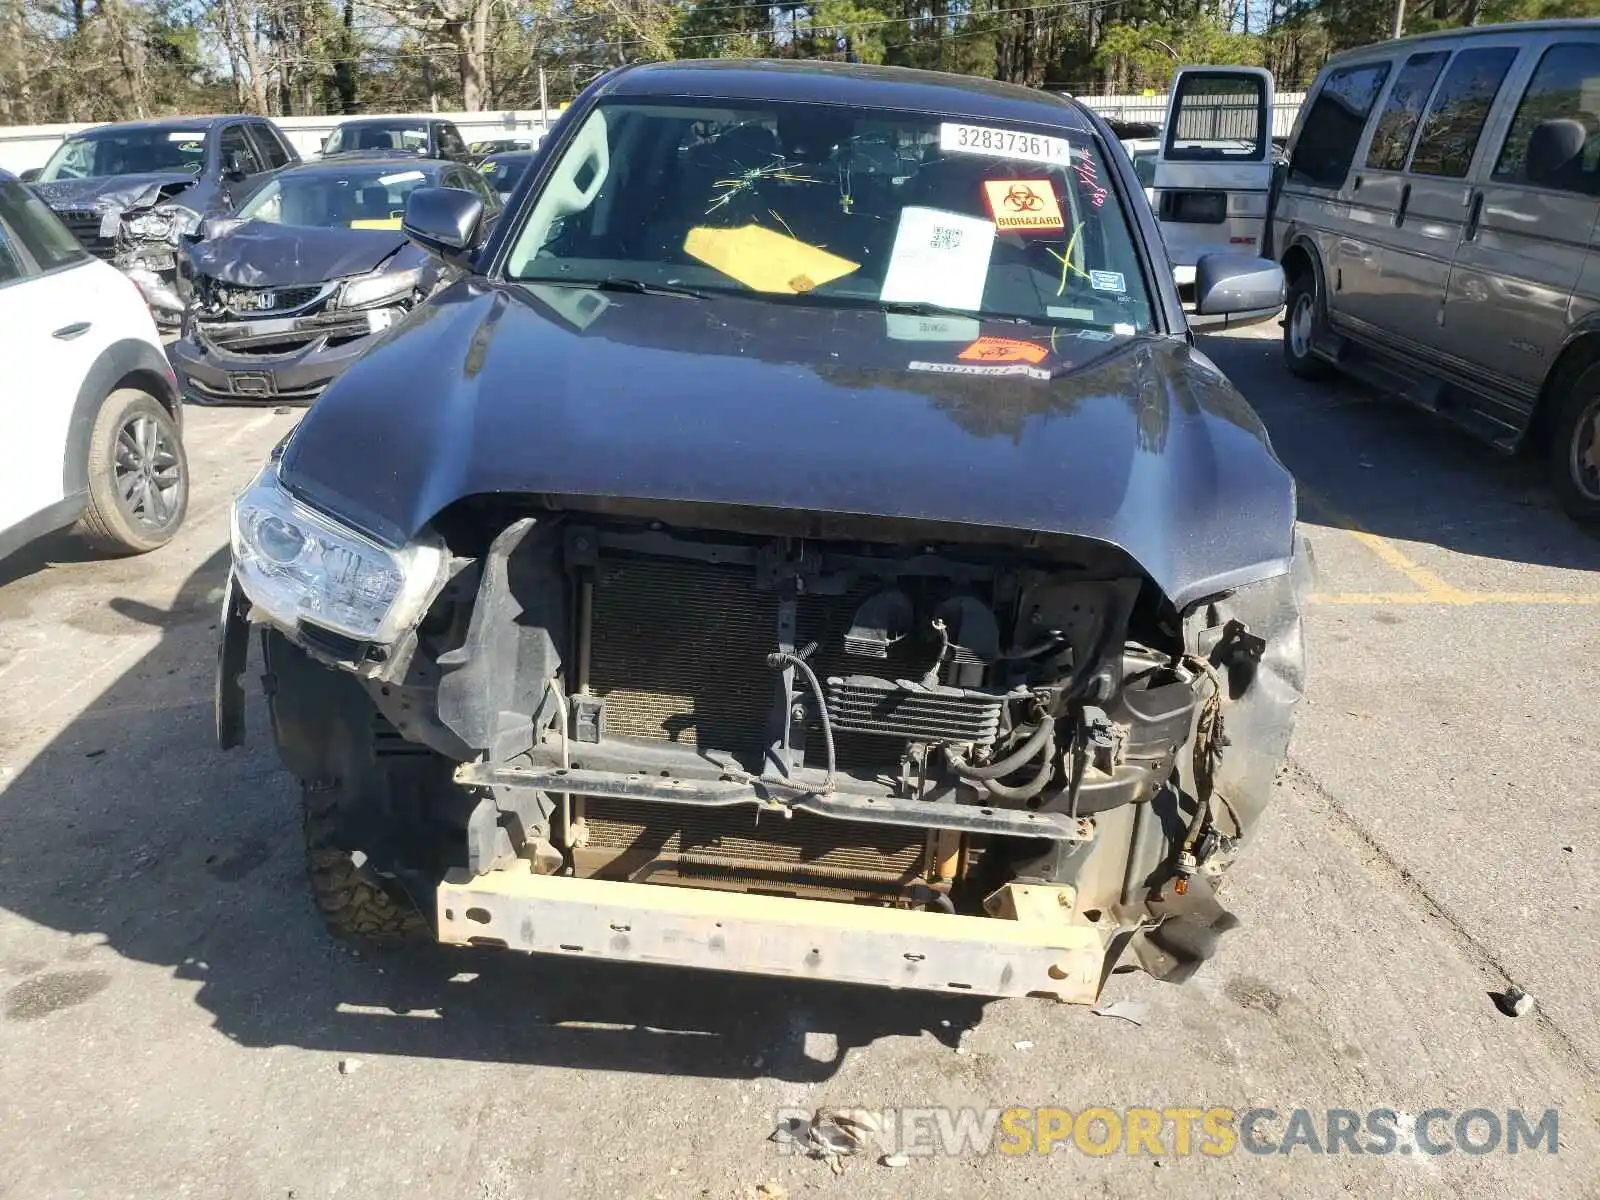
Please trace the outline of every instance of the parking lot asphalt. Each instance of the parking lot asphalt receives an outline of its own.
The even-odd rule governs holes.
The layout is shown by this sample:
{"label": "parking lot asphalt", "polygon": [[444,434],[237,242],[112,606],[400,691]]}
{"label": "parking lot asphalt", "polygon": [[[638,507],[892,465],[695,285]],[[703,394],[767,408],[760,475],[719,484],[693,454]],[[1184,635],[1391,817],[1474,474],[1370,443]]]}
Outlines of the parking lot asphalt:
{"label": "parking lot asphalt", "polygon": [[[1507,459],[1350,384],[1305,385],[1286,374],[1272,325],[1202,340],[1251,400],[1302,486],[1302,514],[1320,570],[1307,626],[1313,677],[1274,810],[1233,874],[1226,897],[1244,924],[1188,986],[1117,974],[1105,997],[1148,1004],[1142,1026],[1040,1001],[993,1002],[432,949],[403,958],[353,953],[325,937],[304,891],[295,798],[252,700],[249,748],[225,755],[212,748],[210,694],[229,499],[295,418],[266,411],[190,410],[186,435],[195,476],[191,521],[176,543],[148,559],[90,562],[70,537],[51,538],[0,567],[0,1196],[526,1196],[1419,1195],[1593,1197],[1600,1194],[1600,903],[1600,713],[1589,674],[1600,664],[1600,544],[1556,512],[1535,464]],[[1397,1110],[1402,1131],[1428,1109],[1559,1110],[1558,1152],[1407,1154],[1087,1154],[1068,1143],[1049,1156],[962,1153],[890,1167],[860,1155],[839,1174],[767,1141],[780,1107],[1152,1107]],[[1502,1016],[1489,996],[1514,981],[1537,997],[1527,1017]]]}

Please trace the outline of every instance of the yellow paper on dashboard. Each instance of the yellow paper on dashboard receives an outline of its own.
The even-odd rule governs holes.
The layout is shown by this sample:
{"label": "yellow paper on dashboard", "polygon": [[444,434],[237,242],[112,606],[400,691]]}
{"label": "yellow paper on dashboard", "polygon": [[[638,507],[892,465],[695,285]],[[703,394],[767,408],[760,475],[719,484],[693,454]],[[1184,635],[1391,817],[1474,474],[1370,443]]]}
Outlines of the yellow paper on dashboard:
{"label": "yellow paper on dashboard", "polygon": [[772,293],[801,294],[858,270],[860,265],[794,238],[756,225],[733,229],[697,227],[690,230],[685,241],[684,252],[754,290]]}
{"label": "yellow paper on dashboard", "polygon": [[352,220],[348,226],[353,229],[382,230],[398,230],[402,228],[402,218],[397,216],[383,219],[364,219]]}

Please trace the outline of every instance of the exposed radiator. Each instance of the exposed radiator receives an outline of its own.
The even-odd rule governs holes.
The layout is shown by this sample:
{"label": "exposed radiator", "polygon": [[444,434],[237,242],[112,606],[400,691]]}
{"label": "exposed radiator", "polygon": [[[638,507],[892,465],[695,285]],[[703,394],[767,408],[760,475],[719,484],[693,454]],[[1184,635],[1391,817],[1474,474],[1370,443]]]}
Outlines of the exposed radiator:
{"label": "exposed radiator", "polygon": [[[603,557],[596,571],[590,674],[590,688],[605,699],[607,731],[613,735],[652,738],[749,755],[756,762],[766,742],[777,681],[765,658],[778,644],[778,599],[773,593],[757,591],[752,569],[679,560]],[[796,645],[816,642],[819,648],[809,662],[821,677],[860,666],[843,653],[843,638],[865,591],[843,596],[805,596],[798,603]],[[835,749],[840,766],[870,773],[896,770],[903,742],[892,738],[839,730]],[[806,734],[807,764],[820,767],[826,764],[820,728],[814,721]]]}

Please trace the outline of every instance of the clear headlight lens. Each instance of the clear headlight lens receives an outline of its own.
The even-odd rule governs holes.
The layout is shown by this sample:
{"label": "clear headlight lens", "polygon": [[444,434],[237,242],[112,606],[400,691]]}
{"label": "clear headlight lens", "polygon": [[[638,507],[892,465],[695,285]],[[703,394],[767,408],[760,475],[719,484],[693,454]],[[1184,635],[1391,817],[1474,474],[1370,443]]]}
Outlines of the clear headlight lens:
{"label": "clear headlight lens", "polygon": [[197,231],[202,219],[199,214],[181,205],[172,204],[159,206],[134,216],[128,220],[128,229],[133,236],[148,239],[174,239]]}
{"label": "clear headlight lens", "polygon": [[232,541],[234,571],[246,595],[272,621],[291,630],[302,618],[360,640],[389,644],[420,617],[443,579],[444,549],[437,542],[418,542],[393,551],[298,501],[279,484],[277,460],[272,462],[233,503]]}
{"label": "clear headlight lens", "polygon": [[347,280],[342,287],[336,304],[342,308],[359,308],[394,302],[404,298],[420,285],[421,275],[420,267],[401,271],[393,271]]}

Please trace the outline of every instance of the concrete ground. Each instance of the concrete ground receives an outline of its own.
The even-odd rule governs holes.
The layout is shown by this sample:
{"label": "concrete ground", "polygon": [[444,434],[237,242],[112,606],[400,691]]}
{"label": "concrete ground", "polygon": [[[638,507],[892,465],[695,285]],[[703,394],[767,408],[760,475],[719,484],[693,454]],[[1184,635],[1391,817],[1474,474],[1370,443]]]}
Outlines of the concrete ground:
{"label": "concrete ground", "polygon": [[[61,536],[0,565],[0,1197],[752,1196],[1423,1195],[1578,1197],[1600,1195],[1600,903],[1600,715],[1590,673],[1600,662],[1600,545],[1554,511],[1537,473],[1347,384],[1301,385],[1281,370],[1274,326],[1204,341],[1265,417],[1279,452],[1298,475],[1321,574],[1309,624],[1313,679],[1275,811],[1235,872],[1227,897],[1245,924],[1187,987],[1116,975],[1106,998],[1148,1003],[1143,1026],[1037,1001],[997,1002],[434,950],[400,960],[355,954],[324,937],[303,889],[295,800],[253,706],[249,749],[224,756],[211,745],[210,691],[229,499],[294,418],[268,412],[191,410],[187,432],[196,485],[190,523],[178,542],[146,560],[94,563]],[[1144,1154],[958,1155],[892,1167],[858,1156],[839,1174],[768,1141],[779,1108],[823,1105],[1275,1108],[1262,1131],[1279,1140],[1291,1109],[1395,1109],[1402,1132],[1427,1109],[1559,1110],[1558,1152],[1199,1155]],[[1538,997],[1530,1016],[1503,1017],[1489,997],[1513,980]]]}

